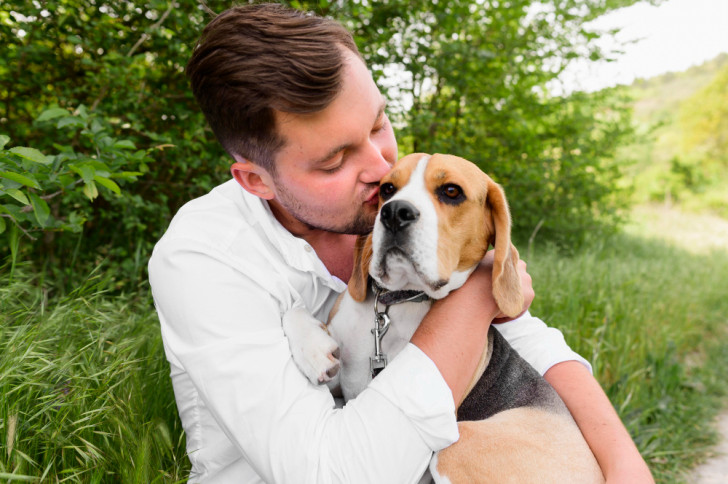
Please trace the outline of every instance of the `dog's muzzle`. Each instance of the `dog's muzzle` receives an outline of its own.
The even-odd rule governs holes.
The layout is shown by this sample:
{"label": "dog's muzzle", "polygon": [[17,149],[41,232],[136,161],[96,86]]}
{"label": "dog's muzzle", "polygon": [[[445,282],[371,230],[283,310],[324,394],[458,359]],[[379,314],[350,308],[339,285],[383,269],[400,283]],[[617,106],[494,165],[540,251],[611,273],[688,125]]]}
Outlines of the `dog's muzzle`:
{"label": "dog's muzzle", "polygon": [[421,213],[411,203],[404,200],[394,200],[382,206],[380,214],[380,218],[381,222],[387,231],[394,235],[401,231],[405,228],[419,219]]}

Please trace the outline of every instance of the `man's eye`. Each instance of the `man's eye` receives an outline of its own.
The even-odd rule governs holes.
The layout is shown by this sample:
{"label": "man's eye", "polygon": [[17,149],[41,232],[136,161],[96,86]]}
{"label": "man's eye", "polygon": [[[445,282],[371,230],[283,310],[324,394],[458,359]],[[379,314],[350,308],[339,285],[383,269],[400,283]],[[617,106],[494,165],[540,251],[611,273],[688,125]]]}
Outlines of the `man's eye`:
{"label": "man's eye", "polygon": [[463,202],[466,198],[464,193],[461,187],[455,184],[447,184],[440,186],[437,190],[438,199],[444,203],[453,204],[458,204]]}
{"label": "man's eye", "polygon": [[331,174],[335,173],[344,167],[345,157],[341,156],[335,159],[332,159],[326,164],[318,168],[322,172],[327,174]]}
{"label": "man's eye", "polygon": [[388,119],[387,117],[384,113],[377,121],[372,129],[372,133],[376,134],[377,133],[381,132],[383,130],[387,127]]}
{"label": "man's eye", "polygon": [[343,167],[343,163],[341,163],[337,165],[329,168],[323,168],[322,171],[328,174],[336,173],[338,171]]}
{"label": "man's eye", "polygon": [[380,186],[380,195],[381,199],[385,201],[392,197],[396,193],[397,189],[392,183],[385,183]]}

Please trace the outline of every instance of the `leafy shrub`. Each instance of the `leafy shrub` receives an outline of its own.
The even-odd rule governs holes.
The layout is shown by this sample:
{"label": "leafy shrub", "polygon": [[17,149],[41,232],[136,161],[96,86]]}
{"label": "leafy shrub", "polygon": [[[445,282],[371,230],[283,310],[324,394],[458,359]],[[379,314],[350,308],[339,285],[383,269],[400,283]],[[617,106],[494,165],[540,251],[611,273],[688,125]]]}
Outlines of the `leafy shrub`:
{"label": "leafy shrub", "polygon": [[34,241],[34,233],[46,230],[67,230],[78,232],[82,230],[85,208],[77,202],[80,195],[91,201],[99,197],[99,186],[107,197],[112,194],[121,195],[121,189],[115,179],[122,183],[135,180],[143,171],[123,171],[131,167],[146,170],[147,157],[145,151],[137,151],[131,141],[111,138],[108,124],[105,119],[90,115],[84,106],[80,106],[73,114],[64,108],[55,107],[42,112],[36,122],[41,123],[53,121],[60,134],[63,129],[85,149],[81,151],[68,144],[53,143],[58,154],[48,157],[35,148],[18,146],[6,149],[10,137],[0,134],[0,213],[0,234],[7,228],[6,220]]}
{"label": "leafy shrub", "polygon": [[[201,31],[212,15],[231,5],[225,1],[155,0],[143,4],[126,1],[55,0],[51,2],[6,1],[0,15],[0,78],[0,134],[5,135],[4,166],[3,197],[5,232],[1,235],[0,258],[10,253],[49,269],[57,281],[72,281],[83,268],[107,261],[117,270],[119,286],[141,280],[150,251],[179,206],[228,178],[229,160],[215,141],[188,88],[184,68]],[[613,148],[628,132],[628,113],[613,96],[576,94],[563,97],[549,96],[547,87],[567,64],[577,58],[599,59],[603,54],[589,42],[599,35],[585,29],[588,21],[609,10],[632,4],[635,0],[541,2],[522,0],[511,2],[431,1],[339,2],[320,0],[285,2],[342,20],[350,29],[390,100],[390,112],[399,133],[401,151],[445,151],[473,159],[505,186],[512,202],[517,232],[526,237],[540,227],[540,235],[570,246],[600,226],[613,226],[616,220],[615,166],[609,162]],[[19,147],[32,148],[31,158],[23,158]],[[398,72],[385,82],[384,72]]]}

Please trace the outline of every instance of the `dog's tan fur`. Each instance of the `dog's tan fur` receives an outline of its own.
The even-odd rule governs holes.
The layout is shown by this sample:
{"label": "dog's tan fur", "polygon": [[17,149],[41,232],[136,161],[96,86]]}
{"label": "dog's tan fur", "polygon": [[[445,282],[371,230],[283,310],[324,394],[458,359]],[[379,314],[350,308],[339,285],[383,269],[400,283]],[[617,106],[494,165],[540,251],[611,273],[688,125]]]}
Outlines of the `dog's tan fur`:
{"label": "dog's tan fur", "polygon": [[[588,484],[604,482],[601,471],[592,464],[594,459],[589,448],[585,443],[577,426],[566,416],[527,407],[504,411],[486,420],[459,422],[460,439],[454,444],[438,453],[436,468],[438,473],[447,477],[452,484],[470,484],[478,482],[489,482],[523,484]],[[580,476],[577,483],[574,476]]]}
{"label": "dog's tan fur", "polygon": [[[434,205],[438,213],[440,240],[438,248],[438,260],[441,277],[446,278],[456,270],[463,271],[477,264],[483,257],[490,244],[495,248],[493,272],[493,292],[496,302],[503,313],[512,317],[517,315],[523,310],[523,297],[520,280],[516,266],[519,256],[510,239],[511,225],[510,214],[504,193],[501,187],[472,163],[456,156],[439,154],[432,156],[429,162],[426,187],[433,200],[435,188],[445,183],[452,183],[462,186],[466,192],[478,194],[457,206],[451,206],[435,201]],[[349,282],[349,292],[355,301],[361,302],[365,299],[368,287],[369,267],[372,255],[372,234],[358,238],[355,248],[355,262],[353,274]],[[407,184],[414,167],[426,154],[416,153],[402,158],[380,184],[391,183],[397,188]]]}

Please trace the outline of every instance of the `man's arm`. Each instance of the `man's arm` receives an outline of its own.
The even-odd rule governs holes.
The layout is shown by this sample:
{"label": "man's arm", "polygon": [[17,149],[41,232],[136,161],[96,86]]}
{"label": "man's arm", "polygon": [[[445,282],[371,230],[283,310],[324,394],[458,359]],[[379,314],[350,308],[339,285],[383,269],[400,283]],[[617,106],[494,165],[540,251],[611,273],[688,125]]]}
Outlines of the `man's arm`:
{"label": "man's arm", "polygon": [[596,458],[608,483],[653,483],[654,479],[631,438],[606,395],[598,383],[581,363],[574,361],[565,361],[550,368],[544,376],[565,402]]}
{"label": "man's arm", "polygon": [[243,458],[265,482],[414,482],[425,470],[433,450],[442,449],[457,439],[455,408],[446,385],[434,364],[413,345],[405,349],[359,397],[342,409],[334,409],[334,400],[325,385],[313,386],[293,363],[288,343],[281,328],[280,308],[275,298],[254,278],[244,275],[257,258],[249,252],[244,262],[222,261],[224,255],[194,240],[173,239],[157,246],[150,265],[150,277],[168,359],[175,362],[177,399],[188,436],[188,446],[202,479],[215,481],[229,463]]}
{"label": "man's arm", "polygon": [[[452,392],[455,403],[459,405],[474,373],[486,344],[488,330],[491,322],[501,314],[492,296],[491,276],[494,251],[490,251],[462,287],[454,291],[443,299],[436,301],[412,337],[411,342],[420,348],[435,363]],[[534,297],[530,276],[526,273],[526,264],[519,260],[518,269],[520,273],[525,302],[524,311],[529,307]]]}

